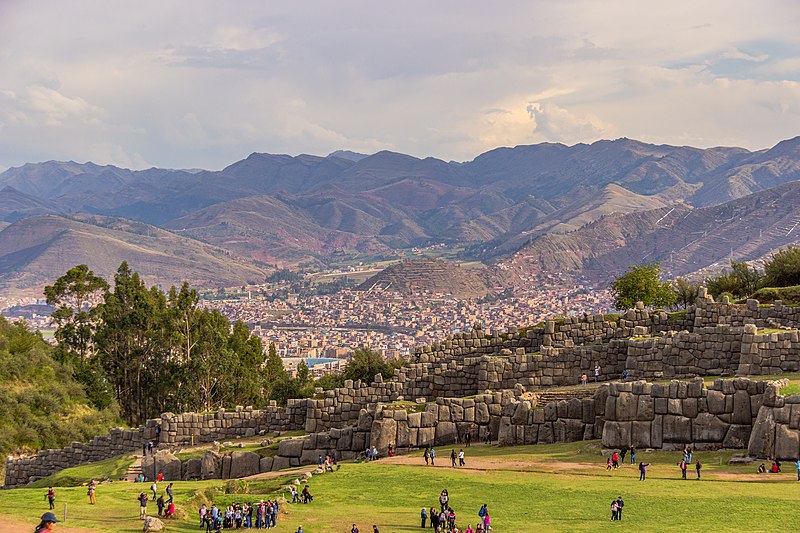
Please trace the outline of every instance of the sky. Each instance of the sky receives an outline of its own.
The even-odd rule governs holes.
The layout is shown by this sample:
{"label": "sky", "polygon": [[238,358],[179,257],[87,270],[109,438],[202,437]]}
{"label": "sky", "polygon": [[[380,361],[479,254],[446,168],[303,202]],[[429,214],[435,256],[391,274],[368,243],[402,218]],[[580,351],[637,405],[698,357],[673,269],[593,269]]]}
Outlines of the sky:
{"label": "sky", "polygon": [[219,169],[254,152],[325,155],[339,148],[372,154],[380,149],[465,162],[495,147],[546,142],[575,143],[626,137],[649,142],[704,147],[721,145],[763,149],[800,134],[800,1],[720,1],[579,0],[478,2],[474,1],[236,1],[0,0],[0,169],[45,160],[91,161],[138,169],[151,167]]}

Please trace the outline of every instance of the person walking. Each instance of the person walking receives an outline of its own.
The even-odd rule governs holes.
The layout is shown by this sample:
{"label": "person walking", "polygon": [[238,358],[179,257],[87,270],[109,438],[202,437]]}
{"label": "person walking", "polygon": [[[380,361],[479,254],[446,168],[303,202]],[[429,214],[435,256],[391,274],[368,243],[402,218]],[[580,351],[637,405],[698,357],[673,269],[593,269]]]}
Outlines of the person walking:
{"label": "person walking", "polygon": [[54,509],[55,495],[55,491],[54,489],[51,485],[48,489],[46,497],[48,501],[49,505],[49,509],[52,510]]}
{"label": "person walking", "polygon": [[97,483],[93,478],[89,483],[88,487],[87,494],[89,498],[89,502],[92,506],[96,504],[95,492]]}
{"label": "person walking", "polygon": [[617,519],[621,521],[623,517],[623,514],[624,502],[621,496],[618,496],[618,497],[616,501],[618,509],[617,510]]}
{"label": "person walking", "polygon": [[681,461],[679,464],[682,474],[682,479],[687,479],[687,470],[688,466],[686,461]]}
{"label": "person walking", "polygon": [[450,457],[451,463],[451,467],[456,467],[456,457],[457,459],[456,453],[454,449],[451,449],[451,453]]}
{"label": "person walking", "polygon": [[56,523],[61,522],[56,517],[54,513],[50,512],[45,512],[41,517],[39,525],[35,529],[34,533],[45,533],[53,530]]}
{"label": "person walking", "polygon": [[596,384],[599,380],[601,375],[601,367],[598,365],[596,365],[594,370],[595,382]]}
{"label": "person walking", "polygon": [[420,514],[421,520],[421,528],[425,529],[426,525],[427,515],[426,508],[422,506]]}
{"label": "person walking", "polygon": [[138,500],[140,504],[140,510],[139,519],[143,520],[146,519],[148,496],[143,492],[138,495]]}
{"label": "person walking", "polygon": [[430,448],[426,447],[423,455],[425,462],[426,465],[429,465],[430,455],[429,449]]}
{"label": "person walking", "polygon": [[472,431],[468,430],[465,435],[465,443],[466,447],[470,447],[471,445],[471,432]]}
{"label": "person walking", "polygon": [[625,460],[625,457],[628,451],[628,448],[625,446],[621,449],[620,454],[620,463],[623,464],[624,464]]}
{"label": "person walking", "polygon": [[156,502],[158,509],[158,516],[162,516],[165,505],[165,503],[163,495],[160,495],[156,501]]}
{"label": "person walking", "polygon": [[799,482],[800,480],[800,459],[799,457],[795,464],[797,472],[797,476]]}
{"label": "person walking", "polygon": [[435,461],[436,453],[434,448],[432,446],[430,449],[429,457],[430,455],[431,466],[435,466]]}
{"label": "person walking", "polygon": [[586,374],[584,371],[581,376],[581,385],[585,387],[586,386],[587,386],[588,379]]}
{"label": "person walking", "polygon": [[639,465],[640,477],[640,481],[646,480],[646,470],[649,465],[651,464],[647,463],[640,462]]}
{"label": "person walking", "polygon": [[172,503],[174,499],[173,494],[173,484],[171,481],[166,488],[166,493],[168,497],[167,501],[166,502],[167,504]]}
{"label": "person walking", "polygon": [[152,486],[151,484],[150,490],[152,491],[153,495],[152,499],[155,500],[157,499],[157,481],[153,481]]}
{"label": "person walking", "polygon": [[632,446],[630,449],[630,464],[635,464],[636,462],[636,448]]}
{"label": "person walking", "polygon": [[701,479],[701,473],[702,465],[699,460],[697,460],[695,466],[697,477],[698,480]]}

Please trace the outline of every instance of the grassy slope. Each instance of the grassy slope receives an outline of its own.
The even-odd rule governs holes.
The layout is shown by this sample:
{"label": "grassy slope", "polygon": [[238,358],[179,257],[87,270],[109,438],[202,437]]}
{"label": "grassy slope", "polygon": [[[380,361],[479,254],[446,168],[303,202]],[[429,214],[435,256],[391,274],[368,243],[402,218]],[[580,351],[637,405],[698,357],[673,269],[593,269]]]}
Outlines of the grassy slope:
{"label": "grassy slope", "polygon": [[107,478],[113,480],[118,480],[124,476],[128,468],[134,461],[133,456],[119,456],[113,458],[81,465],[77,467],[69,468],[35,482],[30,485],[31,487],[44,488],[51,486],[58,487],[67,487],[85,484],[94,479],[100,480]]}
{"label": "grassy slope", "polygon": [[[480,504],[488,502],[496,531],[605,531],[611,528],[632,531],[785,531],[796,514],[794,465],[785,464],[786,474],[755,476],[755,466],[723,467],[732,452],[702,452],[696,455],[705,465],[702,481],[679,479],[675,452],[640,453],[640,458],[652,463],[647,482],[639,482],[636,468],[627,464],[619,471],[606,472],[598,442],[555,445],[501,448],[477,446],[467,450],[467,463],[477,469],[459,470],[443,466],[424,468],[420,457],[411,458],[411,464],[370,463],[345,465],[335,474],[312,478],[310,486],[316,502],[307,506],[287,506],[277,532],[292,532],[301,523],[307,533],[345,531],[356,521],[363,532],[376,522],[383,532],[418,532],[417,518],[420,506],[434,506],[440,489],[448,487],[454,507],[464,521],[474,522]],[[112,532],[138,532],[136,495],[147,486],[113,483],[99,487],[97,508],[87,506],[85,488],[58,489],[58,511],[67,502],[71,525]],[[0,511],[31,524],[45,508],[42,489],[19,489],[0,492]],[[170,523],[168,531],[182,532],[197,531],[193,511],[200,500],[195,493],[224,485],[221,481],[176,482],[176,498],[180,504],[194,497],[183,511],[184,519]],[[286,479],[250,483],[250,496],[219,494],[213,496],[217,503],[258,499],[272,494]],[[619,493],[626,499],[625,522],[612,525],[608,519],[608,505]]]}

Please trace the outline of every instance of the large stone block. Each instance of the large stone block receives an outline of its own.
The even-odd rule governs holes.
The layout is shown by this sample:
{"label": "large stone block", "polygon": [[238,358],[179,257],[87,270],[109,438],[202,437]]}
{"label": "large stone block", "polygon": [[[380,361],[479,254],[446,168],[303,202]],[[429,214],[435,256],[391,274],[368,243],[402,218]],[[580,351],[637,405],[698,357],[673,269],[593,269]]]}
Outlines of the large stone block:
{"label": "large stone block", "polygon": [[603,428],[603,433],[602,442],[604,446],[611,448],[620,448],[624,446],[630,447],[631,443],[631,422],[606,421]]}
{"label": "large stone block", "polygon": [[737,390],[733,396],[733,405],[732,422],[735,424],[752,424],[751,403],[750,396],[746,390]]}
{"label": "large stone block", "polygon": [[715,414],[721,414],[725,413],[725,394],[719,391],[715,390],[708,390],[706,399],[707,401],[708,412]]}
{"label": "large stone block", "polygon": [[213,451],[206,451],[201,459],[200,473],[201,479],[218,479],[222,477],[222,459],[221,455]]}
{"label": "large stone block", "polygon": [[738,449],[747,448],[751,432],[751,425],[737,425],[733,424],[729,428],[722,444],[723,448],[727,448]]}
{"label": "large stone block", "polygon": [[[385,419],[381,421],[376,420],[372,425],[370,437],[371,446],[375,447],[382,452],[388,449],[388,445],[396,446],[397,425],[397,421],[393,419]],[[445,422],[440,422],[441,424]]]}
{"label": "large stone block", "polygon": [[259,463],[259,469],[261,473],[268,472],[272,471],[273,467],[274,457],[261,457]]}
{"label": "large stone block", "polygon": [[775,429],[776,425],[774,420],[773,409],[768,407],[762,407],[759,412],[755,422],[753,424],[748,445],[748,454],[758,458],[768,458],[772,456],[774,450],[775,436]]}
{"label": "large stone block", "polygon": [[457,439],[457,429],[455,423],[451,422],[439,422],[436,427],[435,432],[435,445],[440,446],[455,443]]}
{"label": "large stone block", "polygon": [[787,425],[779,424],[775,430],[775,446],[774,457],[787,461],[796,461],[800,450],[800,433],[796,430],[790,429]]}
{"label": "large stone block", "polygon": [[620,392],[620,393],[616,400],[616,420],[621,421],[631,421],[636,419],[637,403],[638,405],[637,396],[629,392]]}
{"label": "large stone block", "polygon": [[654,399],[648,395],[640,395],[638,398],[638,405],[636,411],[636,420],[645,421],[653,420],[655,415],[654,406]]}
{"label": "large stone block", "polygon": [[694,441],[701,442],[709,442],[722,443],[728,433],[729,425],[722,421],[717,417],[709,413],[701,413],[693,420],[692,429],[692,434]]}
{"label": "large stone block", "polygon": [[647,448],[651,447],[652,427],[652,422],[648,421],[633,421],[631,428],[631,445],[640,448]]}
{"label": "large stone block", "polygon": [[229,477],[232,478],[241,478],[260,473],[260,456],[252,452],[241,452],[237,451],[231,453],[231,463]]}
{"label": "large stone block", "polygon": [[302,453],[304,445],[304,439],[300,438],[293,438],[289,439],[284,439],[279,442],[278,455],[286,457],[300,457]]}
{"label": "large stone block", "polygon": [[682,443],[692,443],[692,428],[691,419],[682,416],[670,415],[664,415],[662,424],[663,438],[663,442]]}
{"label": "large stone block", "polygon": [[182,480],[197,480],[202,479],[202,458],[193,458],[188,460],[183,463],[183,471]]}

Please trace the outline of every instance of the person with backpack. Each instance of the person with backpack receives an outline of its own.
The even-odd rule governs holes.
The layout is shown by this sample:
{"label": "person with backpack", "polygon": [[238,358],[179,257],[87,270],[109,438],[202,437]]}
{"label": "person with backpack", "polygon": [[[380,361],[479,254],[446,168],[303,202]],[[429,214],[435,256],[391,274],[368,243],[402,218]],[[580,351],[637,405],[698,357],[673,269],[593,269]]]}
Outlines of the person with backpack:
{"label": "person with backpack", "polygon": [[421,528],[425,528],[426,527],[427,515],[426,508],[422,506],[420,514],[421,520]]}
{"label": "person with backpack", "polygon": [[484,503],[478,512],[478,517],[482,519],[488,512],[487,505],[488,504]]}
{"label": "person with backpack", "polygon": [[140,514],[139,518],[143,520],[146,518],[148,497],[143,491],[138,497],[138,500],[140,504]]}
{"label": "person with backpack", "polygon": [[55,496],[55,492],[54,488],[50,485],[46,494],[46,498],[49,504],[49,509],[52,510],[54,509]]}
{"label": "person with backpack", "polygon": [[646,480],[646,468],[651,464],[647,463],[640,462],[639,465],[640,477],[640,481]]}
{"label": "person with backpack", "polygon": [[616,501],[617,505],[617,519],[621,521],[623,517],[623,512],[624,502],[621,496],[618,496],[618,497]]}
{"label": "person with backpack", "polygon": [[172,503],[174,499],[173,494],[173,484],[171,481],[166,488],[166,493],[168,497],[166,503]]}

